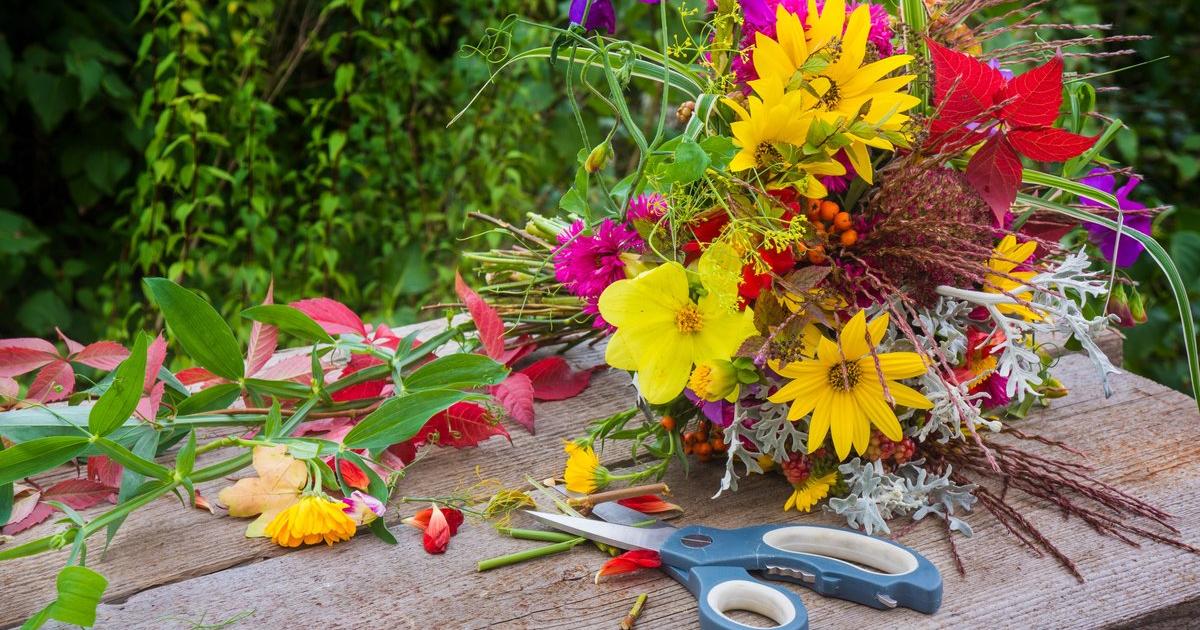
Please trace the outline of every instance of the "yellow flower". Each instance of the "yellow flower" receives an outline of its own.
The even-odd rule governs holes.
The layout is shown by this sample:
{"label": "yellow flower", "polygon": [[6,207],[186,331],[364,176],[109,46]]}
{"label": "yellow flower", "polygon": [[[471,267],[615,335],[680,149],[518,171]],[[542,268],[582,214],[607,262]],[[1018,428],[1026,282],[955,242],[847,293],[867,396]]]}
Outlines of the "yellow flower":
{"label": "yellow flower", "polygon": [[[1017,266],[1026,262],[1035,252],[1037,245],[1033,240],[1019,245],[1014,235],[1006,235],[995,248],[992,256],[986,264],[991,273],[985,275],[984,292],[996,294],[1013,294],[1028,301],[1030,294],[1024,290],[1029,280],[1037,274],[1033,271],[1013,271]],[[996,306],[1001,313],[1020,316],[1029,321],[1041,321],[1045,317],[1024,304],[1016,303],[1004,303]]]}
{"label": "yellow flower", "polygon": [[712,402],[724,399],[731,402],[736,400],[739,390],[738,369],[728,360],[711,360],[699,362],[693,371],[687,386],[700,398]]}
{"label": "yellow flower", "polygon": [[801,484],[793,486],[793,491],[783,508],[785,512],[794,507],[797,511],[808,512],[820,501],[828,495],[831,487],[837,482],[837,472],[831,472],[821,477],[810,476]]}
{"label": "yellow flower", "polygon": [[564,446],[564,451],[568,454],[568,458],[565,469],[564,478],[568,490],[585,494],[590,494],[608,485],[610,478],[610,473],[604,466],[600,465],[598,458],[591,447],[582,447],[572,442],[567,442]]}
{"label": "yellow flower", "polygon": [[344,512],[345,504],[309,494],[275,516],[267,526],[265,532],[276,544],[287,547],[296,547],[302,544],[315,544],[323,541],[328,545],[354,537],[356,525],[352,518]]}
{"label": "yellow flower", "polygon": [[926,364],[919,354],[911,352],[872,353],[886,331],[889,321],[886,313],[866,324],[865,311],[860,311],[844,325],[837,343],[822,335],[818,343],[816,358],[792,363],[786,366],[775,363],[771,367],[781,375],[792,380],[768,399],[772,402],[794,401],[787,417],[795,422],[811,412],[808,441],[808,452],[816,451],[831,432],[838,459],[846,459],[852,446],[861,455],[868,448],[872,423],[891,441],[900,441],[903,437],[900,425],[892,408],[888,405],[883,386],[884,381],[893,400],[898,404],[914,408],[927,409],[933,405],[923,394],[895,380],[919,376],[927,371]]}
{"label": "yellow flower", "polygon": [[663,404],[671,401],[683,391],[695,363],[715,359],[729,359],[744,340],[755,333],[752,310],[740,311],[724,306],[715,294],[709,293],[696,302],[690,298],[687,276],[683,266],[676,262],[669,262],[631,279],[616,281],[605,290],[599,300],[599,311],[606,321],[618,329],[607,345],[606,360],[612,367],[636,372],[641,395],[651,404]]}

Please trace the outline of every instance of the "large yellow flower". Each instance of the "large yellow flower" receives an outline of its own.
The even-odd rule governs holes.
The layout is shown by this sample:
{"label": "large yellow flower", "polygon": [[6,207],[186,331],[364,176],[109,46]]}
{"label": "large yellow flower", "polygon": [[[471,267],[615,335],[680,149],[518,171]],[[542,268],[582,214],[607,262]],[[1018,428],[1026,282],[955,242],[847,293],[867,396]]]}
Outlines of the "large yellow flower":
{"label": "large yellow flower", "polygon": [[598,306],[603,318],[618,329],[610,339],[606,352],[606,361],[615,368],[636,371],[641,395],[651,404],[669,403],[683,391],[694,364],[705,360],[730,358],[744,340],[754,334],[753,314],[750,308],[740,312],[723,304],[717,295],[710,292],[697,302],[690,298],[687,276],[683,266],[676,262],[669,262],[633,278],[615,282],[602,293]]}
{"label": "large yellow flower", "polygon": [[852,446],[861,455],[868,448],[872,423],[890,440],[899,441],[904,437],[894,410],[887,404],[883,382],[895,403],[913,408],[928,409],[933,404],[918,391],[895,380],[923,375],[928,368],[921,356],[913,352],[872,353],[887,329],[889,319],[886,313],[866,324],[865,311],[860,311],[844,325],[837,343],[823,336],[818,343],[816,358],[783,365],[776,363],[771,367],[781,375],[792,380],[768,399],[773,402],[794,401],[787,417],[795,422],[811,412],[808,441],[809,453],[820,447],[831,431],[838,459],[846,459]]}
{"label": "large yellow flower", "polygon": [[328,545],[351,538],[355,534],[357,526],[353,519],[345,513],[346,504],[319,496],[307,495],[281,512],[267,525],[265,532],[276,544],[287,547],[296,547],[302,544],[315,544],[323,541]]}
{"label": "large yellow flower", "polygon": [[[1001,294],[1013,294],[1020,298],[1028,300],[1031,296],[1029,292],[1023,290],[1029,281],[1037,274],[1033,271],[1013,271],[1017,266],[1026,262],[1035,252],[1037,245],[1033,240],[1018,244],[1014,235],[1006,235],[995,248],[986,265],[991,272],[985,276],[984,291],[988,293]],[[1003,313],[1022,317],[1029,321],[1040,321],[1044,318],[1042,314],[1022,303],[1005,303],[997,305],[998,310]]]}

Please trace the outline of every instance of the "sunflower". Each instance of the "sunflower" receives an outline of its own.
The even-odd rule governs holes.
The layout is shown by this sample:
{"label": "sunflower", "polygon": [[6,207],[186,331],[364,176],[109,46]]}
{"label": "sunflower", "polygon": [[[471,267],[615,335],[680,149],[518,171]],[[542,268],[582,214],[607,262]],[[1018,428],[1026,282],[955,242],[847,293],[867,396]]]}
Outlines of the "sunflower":
{"label": "sunflower", "polygon": [[752,309],[738,311],[723,305],[717,293],[709,292],[697,302],[690,298],[687,276],[683,266],[676,262],[669,262],[630,279],[618,281],[609,286],[600,297],[598,305],[601,316],[617,329],[606,348],[606,360],[612,367],[636,372],[641,395],[651,404],[663,404],[671,401],[682,392],[696,363],[714,359],[728,360],[744,340],[755,333]]}
{"label": "sunflower", "polygon": [[[1033,240],[1018,244],[1014,235],[1006,235],[995,248],[987,266],[991,273],[986,275],[984,281],[984,291],[988,293],[1018,295],[1025,292],[1029,282],[1037,273],[1033,271],[1014,271],[1018,265],[1026,263],[1036,250],[1037,244]],[[1044,316],[1023,303],[1003,303],[996,306],[1001,313],[1019,316],[1028,321],[1042,321]]]}
{"label": "sunflower", "polygon": [[812,412],[807,448],[811,453],[821,446],[827,434],[832,433],[834,447],[839,459],[846,459],[853,445],[858,454],[864,453],[869,443],[872,423],[891,441],[903,440],[902,430],[894,411],[887,403],[884,386],[896,404],[923,409],[932,408],[932,403],[918,391],[895,380],[923,375],[928,368],[921,356],[913,352],[875,353],[875,348],[883,337],[889,322],[887,313],[866,324],[865,312],[860,310],[843,327],[837,343],[822,335],[818,343],[816,357],[785,365],[775,363],[771,366],[777,373],[792,380],[768,398],[772,402],[794,401],[787,417],[795,422]]}
{"label": "sunflower", "polygon": [[317,495],[307,495],[275,516],[266,527],[265,532],[276,544],[287,547],[297,547],[303,544],[315,544],[323,541],[328,545],[354,537],[357,526],[353,519],[345,513],[346,504]]}
{"label": "sunflower", "polygon": [[809,512],[816,504],[827,496],[831,488],[837,482],[837,472],[831,472],[822,476],[809,476],[803,483],[794,485],[792,492],[784,507],[785,512],[793,508],[801,512]]}

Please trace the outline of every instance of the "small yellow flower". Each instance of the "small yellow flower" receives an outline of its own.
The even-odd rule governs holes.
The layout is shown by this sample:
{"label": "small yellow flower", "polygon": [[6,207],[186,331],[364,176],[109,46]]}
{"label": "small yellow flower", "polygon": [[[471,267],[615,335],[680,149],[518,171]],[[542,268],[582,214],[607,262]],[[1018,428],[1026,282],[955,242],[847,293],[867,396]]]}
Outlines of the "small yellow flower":
{"label": "small yellow flower", "polygon": [[355,535],[356,525],[352,518],[344,512],[346,504],[309,494],[275,516],[267,526],[265,532],[276,544],[287,547],[297,547],[303,544],[315,544],[323,541],[327,544],[347,540]]}
{"label": "small yellow flower", "polygon": [[582,447],[572,442],[567,442],[564,446],[564,450],[568,455],[564,476],[568,490],[585,494],[590,494],[608,485],[611,476],[607,468],[601,465],[597,456],[591,447]]}
{"label": "small yellow flower", "polygon": [[[1033,271],[1013,271],[1017,266],[1026,262],[1035,252],[1037,245],[1033,240],[1018,244],[1014,235],[1006,235],[995,248],[991,258],[987,261],[987,267],[991,272],[984,277],[984,292],[996,294],[1013,294],[1026,300],[1030,299],[1030,293],[1025,291],[1028,281],[1037,274]],[[1045,317],[1024,304],[1018,303],[997,304],[997,309],[1002,313],[1020,316],[1029,321],[1041,321]]]}
{"label": "small yellow flower", "polygon": [[801,512],[808,512],[820,501],[828,495],[831,487],[837,482],[837,472],[831,472],[819,477],[811,476],[802,483],[793,486],[793,491],[783,508],[785,512],[793,508]]}
{"label": "small yellow flower", "polygon": [[698,363],[692,373],[688,386],[697,396],[707,401],[712,402],[724,399],[733,402],[737,397],[739,390],[738,370],[730,361],[722,360],[709,360]]}

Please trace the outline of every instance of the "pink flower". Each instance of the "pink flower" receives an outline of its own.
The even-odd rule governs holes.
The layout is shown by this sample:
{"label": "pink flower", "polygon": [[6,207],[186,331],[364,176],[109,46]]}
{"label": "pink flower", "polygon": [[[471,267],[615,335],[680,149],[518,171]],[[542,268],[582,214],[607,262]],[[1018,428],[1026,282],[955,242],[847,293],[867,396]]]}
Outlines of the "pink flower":
{"label": "pink flower", "polygon": [[382,516],[386,510],[384,504],[374,497],[357,490],[348,497],[343,498],[342,502],[347,506],[342,510],[358,524],[362,525],[369,524],[377,518]]}
{"label": "pink flower", "polygon": [[590,232],[586,232],[582,220],[577,221],[557,237],[561,246],[554,253],[556,277],[572,295],[595,300],[611,284],[626,277],[624,253],[640,253],[646,245],[641,237],[629,227],[609,219],[605,219]]}
{"label": "pink flower", "polygon": [[630,222],[644,221],[656,224],[665,214],[667,210],[666,199],[661,195],[656,193],[639,195],[630,202],[627,217]]}

